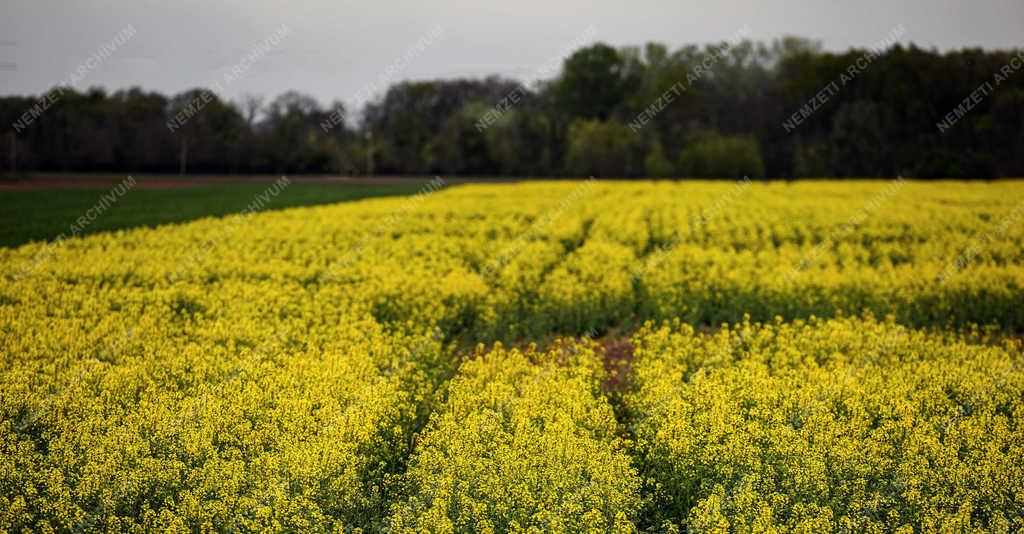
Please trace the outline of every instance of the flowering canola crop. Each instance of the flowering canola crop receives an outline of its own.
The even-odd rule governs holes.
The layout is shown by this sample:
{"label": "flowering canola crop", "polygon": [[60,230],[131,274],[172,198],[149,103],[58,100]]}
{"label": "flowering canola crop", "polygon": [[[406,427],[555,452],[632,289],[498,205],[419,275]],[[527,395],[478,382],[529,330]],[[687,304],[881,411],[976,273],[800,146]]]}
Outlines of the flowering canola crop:
{"label": "flowering canola crop", "polygon": [[699,531],[788,531],[929,532],[940,531],[1019,532],[1024,526],[1024,362],[1018,345],[991,345],[959,335],[930,335],[890,323],[856,319],[816,320],[759,324],[745,321],[712,334],[700,334],[687,324],[649,325],[635,336],[637,390],[628,397],[643,472],[656,482],[649,520],[678,528],[684,525]]}
{"label": "flowering canola crop", "polygon": [[[1011,181],[986,184],[865,181],[775,183],[586,181],[460,186],[413,197],[377,199],[119,231],[0,251],[0,531],[479,531],[619,531],[637,528],[1009,530],[1022,529],[1020,346],[1000,340],[1024,330],[1024,183]],[[657,320],[635,336],[636,357],[620,386],[611,387],[602,349],[585,342],[524,351],[495,346],[628,329]]]}
{"label": "flowering canola crop", "polygon": [[436,532],[522,532],[530,530],[549,532],[629,532],[640,503],[640,482],[616,432],[617,424],[610,405],[600,396],[602,371],[593,349],[585,346],[566,346],[544,354],[495,351],[465,364],[452,382],[447,401],[426,430],[408,469],[408,500],[395,505],[390,527],[398,531],[413,530]]}

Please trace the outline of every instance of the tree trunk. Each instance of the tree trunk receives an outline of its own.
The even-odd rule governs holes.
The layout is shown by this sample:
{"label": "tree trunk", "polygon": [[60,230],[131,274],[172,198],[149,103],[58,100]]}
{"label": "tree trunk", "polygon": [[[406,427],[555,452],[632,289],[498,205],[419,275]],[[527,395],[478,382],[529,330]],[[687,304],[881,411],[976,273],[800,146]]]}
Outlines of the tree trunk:
{"label": "tree trunk", "polygon": [[188,148],[187,137],[182,136],[182,140],[180,160],[180,168],[179,173],[182,177],[186,174],[187,166]]}
{"label": "tree trunk", "polygon": [[372,177],[374,173],[373,162],[373,137],[372,130],[368,129],[366,133],[367,145],[367,176]]}
{"label": "tree trunk", "polygon": [[12,179],[15,179],[17,174],[17,143],[15,133],[11,132],[9,136],[10,138],[10,165],[11,175]]}

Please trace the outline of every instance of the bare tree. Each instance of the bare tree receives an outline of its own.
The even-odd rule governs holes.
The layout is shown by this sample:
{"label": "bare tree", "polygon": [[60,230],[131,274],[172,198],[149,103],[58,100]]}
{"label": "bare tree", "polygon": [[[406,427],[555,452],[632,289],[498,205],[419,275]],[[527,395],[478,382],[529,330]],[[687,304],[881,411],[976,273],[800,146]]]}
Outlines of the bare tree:
{"label": "bare tree", "polygon": [[240,96],[238,102],[238,106],[242,111],[250,129],[253,127],[257,115],[262,111],[266,99],[262,96],[249,93],[245,93]]}

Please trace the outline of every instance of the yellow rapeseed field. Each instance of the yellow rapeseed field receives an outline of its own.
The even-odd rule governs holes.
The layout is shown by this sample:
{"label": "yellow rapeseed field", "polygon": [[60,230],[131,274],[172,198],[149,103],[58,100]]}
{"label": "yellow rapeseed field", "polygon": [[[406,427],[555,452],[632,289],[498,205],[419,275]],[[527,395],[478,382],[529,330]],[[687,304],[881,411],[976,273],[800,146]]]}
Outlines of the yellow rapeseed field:
{"label": "yellow rapeseed field", "polygon": [[453,532],[698,531],[1018,531],[1024,528],[1024,375],[1019,337],[1024,322],[1024,182],[614,182],[588,181],[457,186],[419,195],[206,219],[170,226],[127,230],[0,250],[0,531],[116,532],[381,531]]}
{"label": "yellow rapeseed field", "polygon": [[1024,528],[1024,376],[1019,344],[1003,347],[972,336],[926,334],[891,323],[850,319],[760,323],[742,322],[712,334],[697,334],[689,324],[648,327],[636,334],[636,391],[628,397],[642,472],[653,480],[649,520],[700,531],[901,532],[1017,532]]}

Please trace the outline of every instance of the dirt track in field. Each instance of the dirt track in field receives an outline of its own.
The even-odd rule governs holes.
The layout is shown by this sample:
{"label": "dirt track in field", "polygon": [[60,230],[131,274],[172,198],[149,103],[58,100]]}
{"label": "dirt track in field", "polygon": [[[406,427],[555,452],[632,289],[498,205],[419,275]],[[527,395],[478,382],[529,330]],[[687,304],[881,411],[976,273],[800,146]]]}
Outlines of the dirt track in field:
{"label": "dirt track in field", "polygon": [[[43,174],[24,177],[16,180],[0,179],[0,190],[37,190],[71,188],[110,188],[120,183],[129,175],[48,175]],[[275,175],[204,176],[135,175],[135,188],[156,189],[167,189],[208,185],[214,185],[256,183],[271,183],[281,178]],[[329,176],[290,176],[289,181],[298,184],[313,184],[362,186],[369,185],[413,185],[429,183],[434,177],[366,177],[352,178]],[[446,184],[475,183],[517,183],[519,179],[496,178],[443,178]]]}

